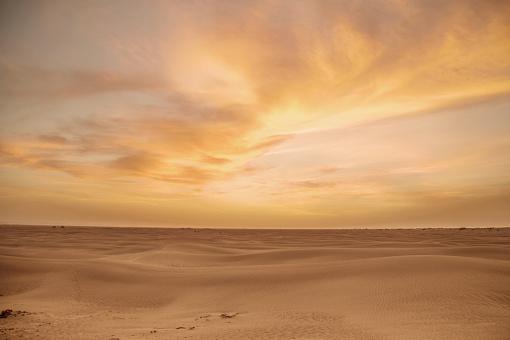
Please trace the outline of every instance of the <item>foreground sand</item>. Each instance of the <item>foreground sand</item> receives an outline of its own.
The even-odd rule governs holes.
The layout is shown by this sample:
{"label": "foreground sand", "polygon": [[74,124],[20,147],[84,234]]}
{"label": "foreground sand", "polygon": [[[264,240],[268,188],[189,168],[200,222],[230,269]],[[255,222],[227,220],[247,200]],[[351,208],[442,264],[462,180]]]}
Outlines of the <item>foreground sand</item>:
{"label": "foreground sand", "polygon": [[287,230],[225,230],[97,228],[67,228],[3,226],[0,231],[0,309],[12,308],[15,315],[0,319],[0,339],[366,339],[510,339],[510,229],[422,230]]}

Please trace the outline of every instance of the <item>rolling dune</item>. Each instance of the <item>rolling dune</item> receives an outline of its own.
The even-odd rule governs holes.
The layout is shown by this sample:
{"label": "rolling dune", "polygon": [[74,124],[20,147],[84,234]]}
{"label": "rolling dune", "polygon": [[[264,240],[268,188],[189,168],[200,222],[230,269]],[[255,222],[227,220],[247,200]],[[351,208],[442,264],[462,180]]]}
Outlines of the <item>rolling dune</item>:
{"label": "rolling dune", "polygon": [[12,315],[0,319],[0,339],[346,339],[510,339],[510,229],[346,230],[251,230],[52,227],[42,226],[1,226],[0,231],[0,309],[13,309]]}

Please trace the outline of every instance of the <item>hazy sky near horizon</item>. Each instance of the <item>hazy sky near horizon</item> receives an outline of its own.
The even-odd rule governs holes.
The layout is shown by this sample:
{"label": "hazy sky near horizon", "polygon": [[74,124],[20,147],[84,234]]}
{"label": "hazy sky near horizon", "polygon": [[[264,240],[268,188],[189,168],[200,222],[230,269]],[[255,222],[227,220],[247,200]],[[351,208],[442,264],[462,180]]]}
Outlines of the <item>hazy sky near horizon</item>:
{"label": "hazy sky near horizon", "polygon": [[0,223],[88,224],[145,226],[264,227],[475,226],[510,225],[510,1],[375,1],[96,1],[2,1],[0,5]]}

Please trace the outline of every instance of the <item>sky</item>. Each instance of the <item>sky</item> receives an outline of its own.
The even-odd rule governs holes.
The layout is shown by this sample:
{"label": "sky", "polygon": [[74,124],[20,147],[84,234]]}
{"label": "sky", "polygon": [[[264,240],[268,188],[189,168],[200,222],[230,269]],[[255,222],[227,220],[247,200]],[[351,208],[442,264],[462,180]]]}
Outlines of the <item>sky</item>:
{"label": "sky", "polygon": [[299,1],[192,1],[8,1],[0,2],[0,223],[135,226],[267,228],[328,228],[510,226],[510,2],[485,0]]}

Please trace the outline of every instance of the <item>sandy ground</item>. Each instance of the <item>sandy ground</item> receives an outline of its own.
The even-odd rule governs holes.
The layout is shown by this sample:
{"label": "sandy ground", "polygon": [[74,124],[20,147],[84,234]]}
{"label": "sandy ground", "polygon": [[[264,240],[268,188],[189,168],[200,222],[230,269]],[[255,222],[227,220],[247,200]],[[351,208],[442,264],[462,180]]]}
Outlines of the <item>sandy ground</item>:
{"label": "sandy ground", "polygon": [[313,339],[510,339],[510,229],[348,230],[222,230],[48,227],[34,226],[1,226],[0,234],[0,309],[13,309],[13,314],[0,320],[0,339]]}

